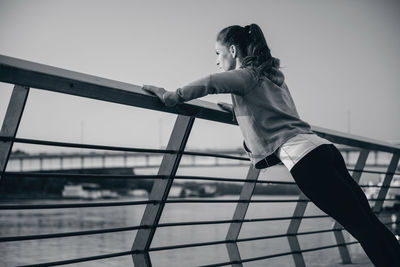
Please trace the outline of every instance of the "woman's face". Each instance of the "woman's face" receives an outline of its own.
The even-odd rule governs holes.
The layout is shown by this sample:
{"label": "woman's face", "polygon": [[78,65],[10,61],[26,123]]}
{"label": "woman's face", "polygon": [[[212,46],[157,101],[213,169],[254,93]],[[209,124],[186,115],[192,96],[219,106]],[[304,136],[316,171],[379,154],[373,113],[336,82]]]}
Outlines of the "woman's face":
{"label": "woman's face", "polygon": [[217,41],[216,43],[216,47],[215,48],[217,57],[216,60],[217,70],[222,72],[235,69],[236,66],[235,53],[230,52],[229,48]]}

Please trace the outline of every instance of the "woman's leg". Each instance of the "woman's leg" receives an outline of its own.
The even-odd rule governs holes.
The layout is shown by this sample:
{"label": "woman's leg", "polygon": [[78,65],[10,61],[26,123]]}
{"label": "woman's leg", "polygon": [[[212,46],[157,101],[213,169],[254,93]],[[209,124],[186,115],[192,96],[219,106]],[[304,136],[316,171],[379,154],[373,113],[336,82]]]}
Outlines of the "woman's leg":
{"label": "woman's leg", "polygon": [[369,206],[368,201],[364,193],[356,182],[352,178],[347,170],[345,162],[340,152],[336,147],[332,146],[332,148],[337,155],[335,158],[336,160],[335,165],[340,174],[348,178],[344,180],[349,183],[349,187],[353,190],[354,194],[358,195],[361,202],[361,206],[366,207],[366,212],[370,218],[373,224],[376,229],[374,233],[376,233],[377,237],[380,241],[380,245],[383,246],[383,249],[389,251],[387,252],[392,252],[392,255],[397,255],[400,259],[400,247],[399,242],[396,238],[394,234],[384,225],[372,211]]}
{"label": "woman's leg", "polygon": [[310,152],[297,163],[291,170],[292,175],[299,187],[308,198],[318,207],[337,221],[358,240],[368,256],[375,265],[387,267],[392,266],[400,266],[400,246],[394,236],[376,217],[373,213],[363,192],[356,182],[351,177],[348,172],[342,156],[335,146],[323,144]]}

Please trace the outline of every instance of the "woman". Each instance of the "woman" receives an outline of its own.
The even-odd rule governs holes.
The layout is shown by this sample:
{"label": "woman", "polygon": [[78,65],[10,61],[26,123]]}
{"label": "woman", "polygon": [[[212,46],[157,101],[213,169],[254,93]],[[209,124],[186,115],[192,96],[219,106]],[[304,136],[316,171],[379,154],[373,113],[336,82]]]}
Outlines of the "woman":
{"label": "woman", "polygon": [[[225,28],[218,34],[216,42],[217,68],[222,72],[209,75],[174,91],[167,91],[163,88],[143,84],[143,89],[158,96],[165,105],[171,106],[210,94],[231,93],[233,107],[232,109],[244,138],[243,145],[255,168],[261,169],[283,162],[304,194],[318,207],[337,221],[358,240],[368,256],[377,267],[400,266],[400,246],[394,235],[381,223],[372,211],[363,192],[348,172],[342,155],[332,143],[314,134],[309,124],[299,118],[294,102],[284,81],[284,77],[279,68],[279,59],[272,57],[261,29],[255,23],[244,27],[235,25]],[[229,105],[219,103],[222,108],[229,109]]]}

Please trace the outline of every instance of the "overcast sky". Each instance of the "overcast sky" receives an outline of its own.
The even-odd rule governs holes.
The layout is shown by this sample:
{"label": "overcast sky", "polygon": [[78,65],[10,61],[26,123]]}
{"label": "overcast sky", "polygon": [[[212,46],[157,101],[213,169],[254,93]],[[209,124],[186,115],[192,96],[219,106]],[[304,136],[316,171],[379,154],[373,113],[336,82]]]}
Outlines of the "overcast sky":
{"label": "overcast sky", "polygon": [[[400,94],[400,52],[400,1],[371,1],[364,0],[300,1],[130,1],[32,1],[0,0],[0,54],[139,85],[152,84],[173,90],[207,74],[216,72],[214,47],[216,34],[224,27],[235,24],[244,26],[255,22],[262,28],[274,56],[280,58],[286,80],[301,117],[313,125],[381,140],[400,140],[399,106]],[[155,148],[166,144],[175,119],[174,115],[32,89],[18,133],[19,137],[50,140]],[[208,147],[240,147],[242,138],[238,128],[199,120],[195,125],[188,145],[195,148]],[[4,117],[12,86],[0,83],[0,120]],[[202,98],[206,100],[230,102],[230,95],[213,95]],[[24,148],[30,151],[48,150],[47,148],[30,146]]]}

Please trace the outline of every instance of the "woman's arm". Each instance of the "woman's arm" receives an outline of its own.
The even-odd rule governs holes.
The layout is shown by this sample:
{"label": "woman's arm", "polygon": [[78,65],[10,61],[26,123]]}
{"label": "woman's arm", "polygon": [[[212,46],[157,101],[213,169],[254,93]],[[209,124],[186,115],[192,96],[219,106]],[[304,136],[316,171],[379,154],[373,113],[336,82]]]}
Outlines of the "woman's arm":
{"label": "woman's arm", "polygon": [[176,91],[167,91],[163,88],[147,85],[143,85],[143,89],[151,92],[157,95],[164,104],[168,106],[174,106],[177,104],[181,103],[210,94],[231,93],[239,95],[243,95],[248,89],[253,87],[257,81],[256,77],[252,70],[245,68],[235,70],[212,74],[192,82],[187,85],[177,89]]}

